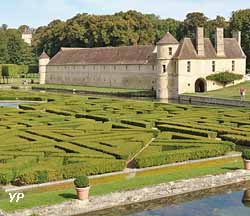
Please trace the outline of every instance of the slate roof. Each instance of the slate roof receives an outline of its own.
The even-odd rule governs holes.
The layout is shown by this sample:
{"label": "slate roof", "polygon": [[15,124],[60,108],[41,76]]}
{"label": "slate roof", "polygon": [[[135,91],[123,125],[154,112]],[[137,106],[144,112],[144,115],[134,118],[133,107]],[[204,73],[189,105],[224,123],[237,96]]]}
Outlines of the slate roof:
{"label": "slate roof", "polygon": [[45,53],[47,52],[42,51],[44,52],[40,55],[39,59],[44,59],[51,58]]}
{"label": "slate roof", "polygon": [[[157,55],[154,51],[156,46],[152,45],[149,45],[147,46],[133,46],[111,47],[87,48],[62,48],[50,61],[49,65],[89,65],[96,64],[94,65],[115,64],[119,65],[148,64],[156,64]],[[179,44],[177,51],[174,56],[174,58],[179,59],[205,59],[228,58],[235,59],[240,58],[244,58],[246,57],[244,53],[238,43],[236,39],[232,38],[224,38],[224,42],[225,56],[221,57],[217,57],[216,51],[210,39],[208,38],[204,38],[204,56],[198,56],[194,43],[190,38],[184,38],[180,43],[168,32],[156,45],[165,44]],[[48,58],[48,54],[44,53],[39,58]]]}
{"label": "slate roof", "polygon": [[167,32],[163,38],[158,42],[157,41],[157,45],[166,44],[179,44],[179,43],[170,32]]}
{"label": "slate roof", "polygon": [[178,59],[198,59],[205,58],[203,59],[230,58],[244,58],[246,57],[238,43],[236,39],[232,38],[224,38],[224,46],[225,56],[223,57],[218,57],[216,53],[216,51],[210,39],[208,38],[204,38],[204,51],[205,55],[203,56],[198,56],[194,45],[193,44],[192,40],[189,38],[184,38],[180,43],[180,45],[177,50],[174,57]]}
{"label": "slate roof", "polygon": [[156,55],[157,54],[153,53],[155,46],[151,45],[147,46],[135,46],[111,47],[89,48],[61,48],[60,52],[57,53],[50,61],[49,65],[57,65],[64,64],[62,65],[83,64],[101,64],[99,65],[106,64],[153,64],[156,59]]}

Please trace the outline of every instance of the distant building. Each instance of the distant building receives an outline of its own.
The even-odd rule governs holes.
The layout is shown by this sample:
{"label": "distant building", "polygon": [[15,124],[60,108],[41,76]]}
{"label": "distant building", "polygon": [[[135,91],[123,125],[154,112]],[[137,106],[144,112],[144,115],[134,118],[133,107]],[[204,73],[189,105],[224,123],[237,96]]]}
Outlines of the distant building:
{"label": "distant building", "polygon": [[32,29],[25,29],[25,30],[22,34],[22,38],[24,41],[25,42],[30,45],[31,45],[32,41],[33,31]]}
{"label": "distant building", "polygon": [[209,38],[204,38],[204,28],[197,28],[196,40],[193,41],[189,38],[185,38],[179,42],[168,32],[156,45],[119,47],[89,48],[62,48],[51,60],[44,52],[41,57],[40,74],[40,83],[57,84],[71,84],[88,86],[125,88],[142,89],[155,89],[158,98],[177,98],[179,94],[184,93],[203,92],[218,89],[224,86],[218,82],[206,80],[207,76],[215,73],[227,71],[244,75],[246,70],[246,57],[241,48],[241,36],[240,32],[234,33],[232,38],[224,38],[224,31],[221,27],[216,29],[216,38],[214,46]]}

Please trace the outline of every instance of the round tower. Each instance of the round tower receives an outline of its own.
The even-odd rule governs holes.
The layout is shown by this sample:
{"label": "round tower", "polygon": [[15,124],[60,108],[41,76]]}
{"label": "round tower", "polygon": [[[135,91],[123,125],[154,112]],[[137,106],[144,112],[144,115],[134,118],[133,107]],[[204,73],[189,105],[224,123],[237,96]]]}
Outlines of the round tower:
{"label": "round tower", "polygon": [[39,70],[40,80],[40,84],[45,84],[46,78],[46,68],[49,62],[50,62],[50,58],[44,51],[39,58]]}
{"label": "round tower", "polygon": [[173,98],[173,94],[172,90],[177,88],[177,86],[171,86],[176,84],[173,83],[173,75],[175,75],[176,69],[175,62],[172,60],[178,48],[179,44],[179,43],[168,31],[167,33],[157,44],[157,54],[158,68],[157,89],[157,93],[156,95],[158,99],[168,99]]}

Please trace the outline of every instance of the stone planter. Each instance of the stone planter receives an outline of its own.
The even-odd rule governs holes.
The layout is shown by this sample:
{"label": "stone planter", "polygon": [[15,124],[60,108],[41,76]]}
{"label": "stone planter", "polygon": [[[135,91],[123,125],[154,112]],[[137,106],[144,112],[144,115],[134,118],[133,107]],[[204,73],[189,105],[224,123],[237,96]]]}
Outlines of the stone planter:
{"label": "stone planter", "polygon": [[244,166],[246,170],[250,170],[250,160],[243,159],[244,161]]}
{"label": "stone planter", "polygon": [[79,200],[88,200],[89,195],[89,191],[90,187],[85,187],[87,188],[76,188],[77,196]]}

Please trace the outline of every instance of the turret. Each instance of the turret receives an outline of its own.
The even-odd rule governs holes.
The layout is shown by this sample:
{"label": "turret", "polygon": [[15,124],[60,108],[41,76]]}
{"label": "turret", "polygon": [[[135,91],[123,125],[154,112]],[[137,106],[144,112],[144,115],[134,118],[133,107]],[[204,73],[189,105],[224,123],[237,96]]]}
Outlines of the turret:
{"label": "turret", "polygon": [[158,65],[157,86],[157,90],[156,94],[157,98],[162,99],[172,98],[172,94],[171,96],[168,89],[171,89],[171,79],[175,71],[176,71],[174,61],[172,60],[178,48],[179,44],[179,43],[168,31],[165,36],[157,43],[157,55]]}
{"label": "turret", "polygon": [[39,70],[40,80],[40,84],[45,84],[46,74],[46,68],[49,62],[50,62],[50,58],[44,51],[39,58]]}

